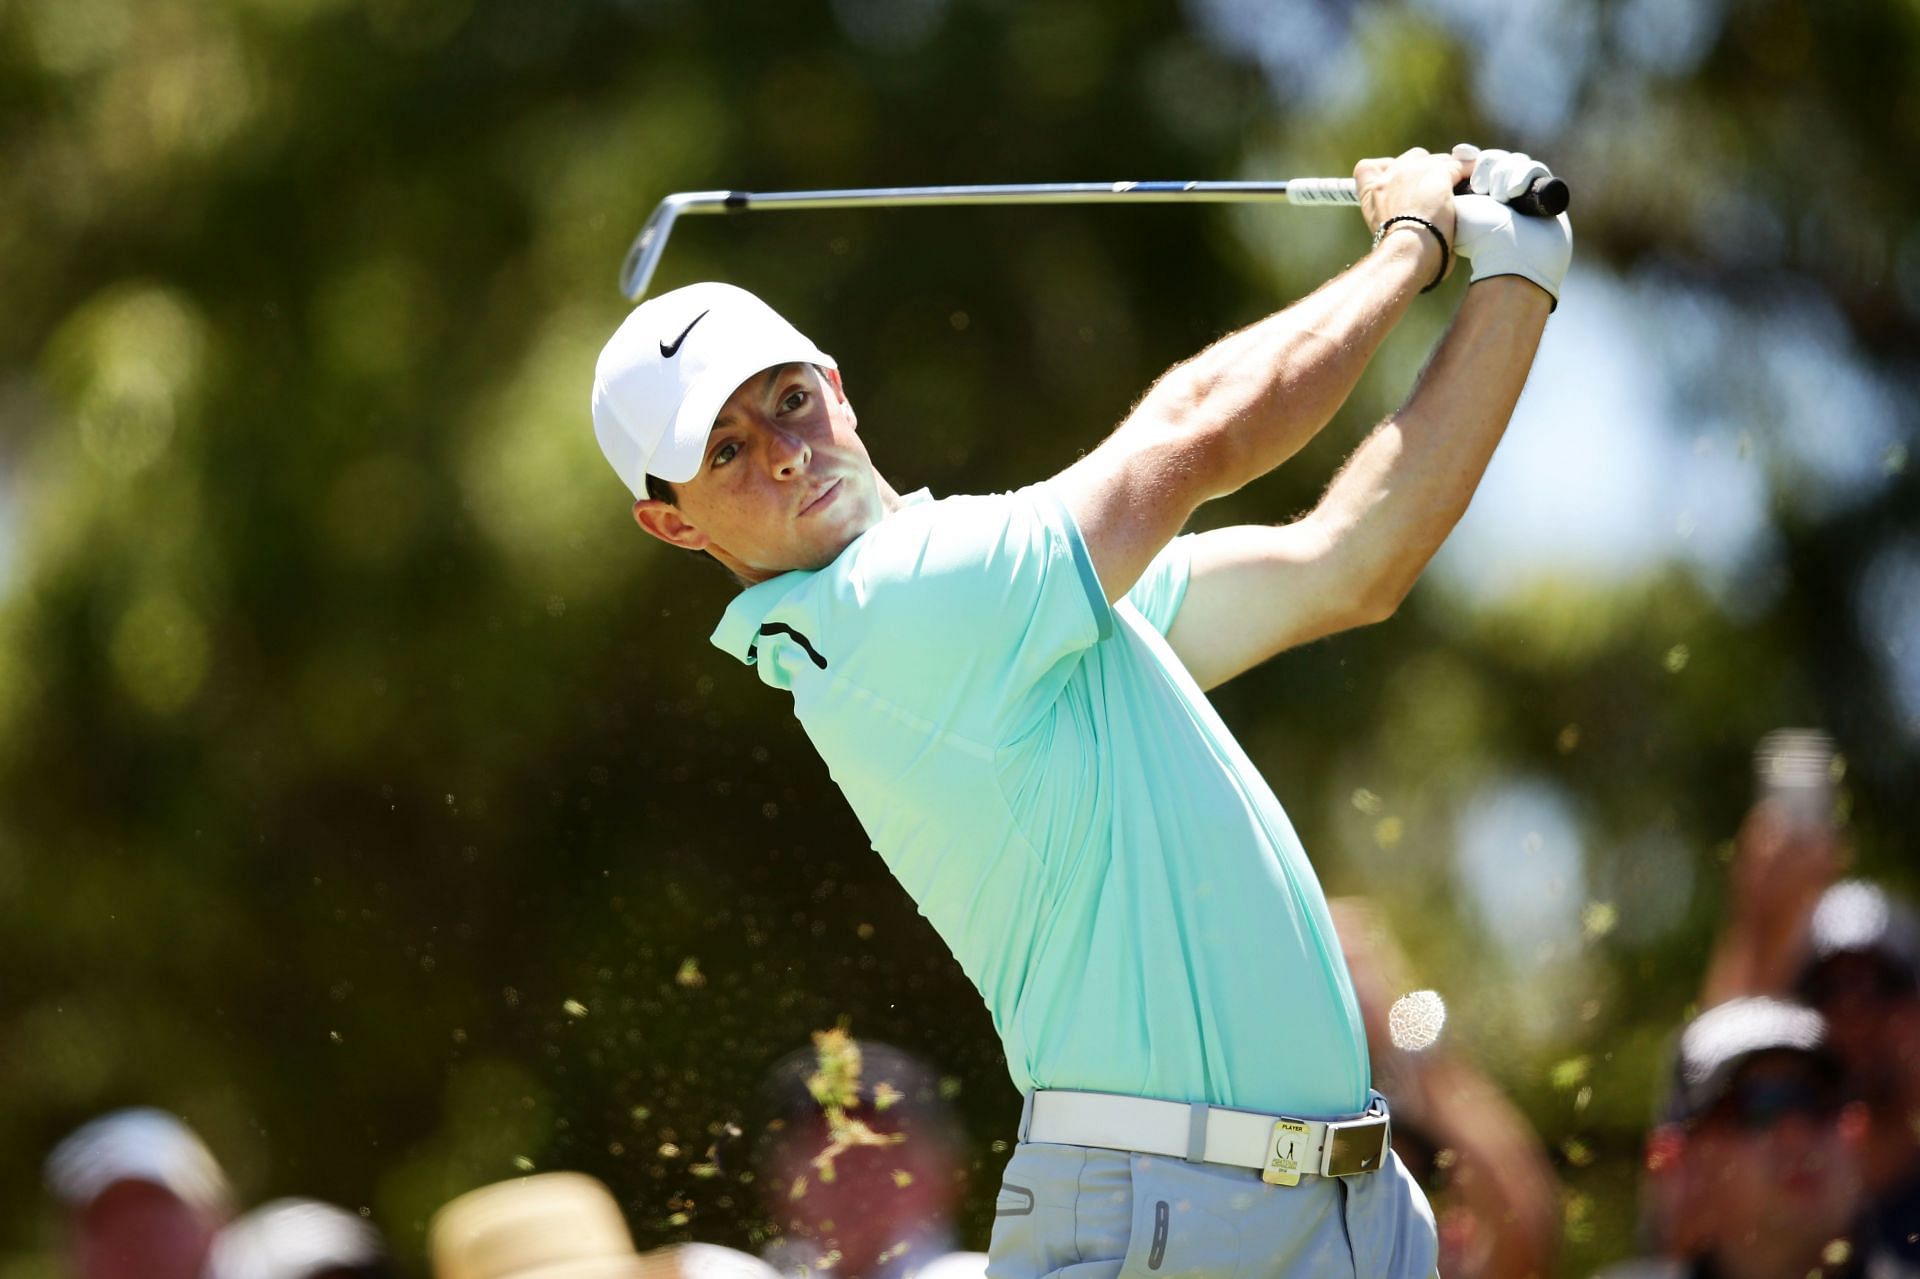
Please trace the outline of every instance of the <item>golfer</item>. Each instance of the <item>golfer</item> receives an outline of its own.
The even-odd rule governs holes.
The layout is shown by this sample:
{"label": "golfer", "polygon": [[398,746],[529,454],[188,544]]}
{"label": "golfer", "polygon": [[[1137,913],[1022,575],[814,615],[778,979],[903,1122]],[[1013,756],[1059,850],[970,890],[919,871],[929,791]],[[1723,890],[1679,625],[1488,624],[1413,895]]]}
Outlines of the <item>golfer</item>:
{"label": "golfer", "polygon": [[[990,1243],[989,1275],[1428,1276],[1435,1266],[1434,1220],[1421,1192],[1390,1154],[1386,1107],[1372,1090],[1363,1027],[1319,883],[1278,801],[1207,701],[1203,691],[1290,647],[1390,615],[1467,505],[1517,400],[1571,254],[1567,221],[1514,217],[1503,203],[1544,169],[1521,155],[1463,148],[1364,161],[1354,170],[1374,249],[1307,298],[1218,342],[1162,376],[1110,436],[1057,476],[1012,493],[944,498],[900,493],[874,469],[837,364],[754,296],[724,284],[698,284],[651,299],[631,313],[600,356],[592,400],[596,433],[649,535],[717,559],[743,583],[712,641],[793,699],[793,709],[883,858],[945,940],[986,1001],[1025,1104]],[[1193,511],[1287,461],[1333,417],[1387,332],[1462,257],[1474,281],[1406,407],[1375,428],[1304,519],[1177,537]]]}

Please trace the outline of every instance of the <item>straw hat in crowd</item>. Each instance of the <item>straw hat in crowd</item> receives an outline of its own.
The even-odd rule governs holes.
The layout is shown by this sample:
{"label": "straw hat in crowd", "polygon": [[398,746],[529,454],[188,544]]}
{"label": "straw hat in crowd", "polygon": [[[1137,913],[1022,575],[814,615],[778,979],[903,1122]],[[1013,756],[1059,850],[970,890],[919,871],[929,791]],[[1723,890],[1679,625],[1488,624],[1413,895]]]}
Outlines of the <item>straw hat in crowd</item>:
{"label": "straw hat in crowd", "polygon": [[601,1182],[581,1173],[557,1172],[497,1183],[465,1194],[439,1210],[429,1228],[429,1245],[435,1279],[777,1279],[772,1267],[746,1254],[710,1245],[690,1244],[638,1254],[616,1200]]}

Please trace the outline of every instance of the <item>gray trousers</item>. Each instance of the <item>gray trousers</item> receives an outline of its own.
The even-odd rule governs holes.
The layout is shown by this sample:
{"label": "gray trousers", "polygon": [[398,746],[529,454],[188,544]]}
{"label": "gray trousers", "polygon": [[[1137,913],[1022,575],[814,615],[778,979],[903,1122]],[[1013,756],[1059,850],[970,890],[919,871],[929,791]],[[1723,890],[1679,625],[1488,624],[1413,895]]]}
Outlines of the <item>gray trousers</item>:
{"label": "gray trousers", "polygon": [[1304,1279],[1428,1279],[1436,1273],[1437,1240],[1433,1214],[1421,1190],[1395,1156],[1377,1173],[1345,1178],[1307,1177],[1294,1187],[1267,1185],[1257,1171],[1169,1158],[1062,1145],[1020,1143],[1005,1170],[989,1248],[988,1279]]}

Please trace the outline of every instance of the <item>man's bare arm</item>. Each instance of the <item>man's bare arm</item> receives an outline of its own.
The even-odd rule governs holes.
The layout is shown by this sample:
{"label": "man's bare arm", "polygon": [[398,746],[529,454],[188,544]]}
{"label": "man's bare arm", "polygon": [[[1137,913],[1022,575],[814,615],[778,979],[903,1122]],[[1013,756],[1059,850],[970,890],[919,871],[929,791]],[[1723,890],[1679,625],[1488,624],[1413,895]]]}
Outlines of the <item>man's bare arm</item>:
{"label": "man's bare arm", "polygon": [[1384,619],[1395,610],[1466,508],[1504,431],[1524,383],[1548,315],[1550,298],[1542,289],[1519,277],[1501,277],[1473,286],[1407,406],[1379,425],[1347,462],[1311,513],[1285,526],[1241,526],[1217,530],[1194,539],[1190,585],[1167,639],[1202,687],[1212,687],[1285,649],[1343,629]]}
{"label": "man's bare arm", "polygon": [[1778,797],[1756,802],[1737,832],[1727,919],[1710,955],[1699,1003],[1703,1010],[1735,998],[1756,995],[1787,996],[1806,957],[1813,914],[1823,894],[1841,877],[1849,856],[1840,832],[1828,821],[1810,822],[1797,818]]}
{"label": "man's bare arm", "polygon": [[[1410,301],[1441,267],[1441,250],[1435,237],[1413,224],[1401,224],[1370,255],[1305,299],[1215,344],[1161,377],[1114,434],[1052,481],[1078,523],[1108,599],[1119,600],[1200,503],[1237,489],[1289,459],[1329,421]],[[1452,186],[1466,171],[1456,159],[1412,150],[1393,161],[1366,161],[1356,169],[1370,226],[1401,212],[1418,215],[1452,236]]]}

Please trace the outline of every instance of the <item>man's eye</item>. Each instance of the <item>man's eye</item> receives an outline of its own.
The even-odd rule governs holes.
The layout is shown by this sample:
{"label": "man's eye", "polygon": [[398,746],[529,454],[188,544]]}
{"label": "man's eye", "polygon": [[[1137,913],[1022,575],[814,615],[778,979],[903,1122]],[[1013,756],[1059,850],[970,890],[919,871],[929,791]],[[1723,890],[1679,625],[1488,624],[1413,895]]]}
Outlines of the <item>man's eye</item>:
{"label": "man's eye", "polygon": [[781,401],[781,411],[790,413],[798,411],[806,402],[807,392],[800,390],[795,390]]}
{"label": "man's eye", "polygon": [[736,444],[728,443],[717,448],[711,460],[710,466],[717,467],[723,465],[731,460],[736,455],[738,450]]}

